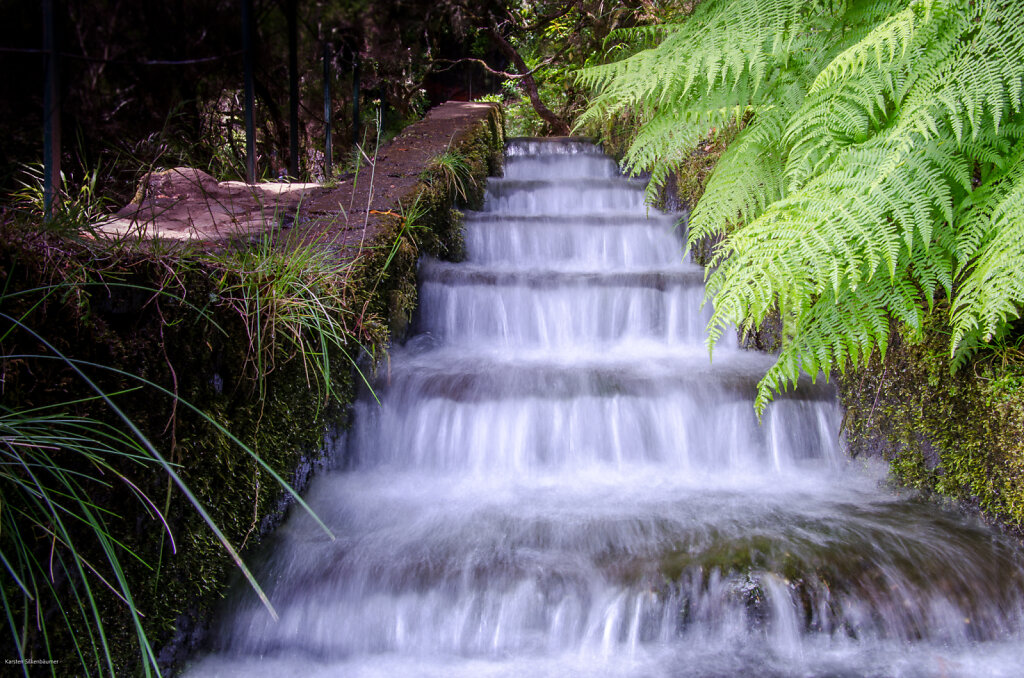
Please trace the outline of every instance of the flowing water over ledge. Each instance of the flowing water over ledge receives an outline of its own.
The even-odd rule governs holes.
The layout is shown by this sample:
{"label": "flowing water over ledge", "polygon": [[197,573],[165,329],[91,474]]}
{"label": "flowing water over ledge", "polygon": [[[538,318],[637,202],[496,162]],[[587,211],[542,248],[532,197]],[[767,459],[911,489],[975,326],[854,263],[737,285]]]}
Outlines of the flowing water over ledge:
{"label": "flowing water over ledge", "polygon": [[251,593],[239,589],[217,629],[216,653],[198,660],[187,676],[660,677],[801,676],[1018,676],[1024,668],[1024,579],[1019,552],[978,526],[880,486],[883,468],[846,460],[838,435],[840,413],[829,388],[807,384],[777,400],[758,425],[752,405],[753,386],[772,358],[720,344],[711,363],[703,346],[702,272],[680,259],[681,239],[671,217],[644,208],[642,186],[617,176],[613,163],[592,146],[577,141],[512,141],[504,178],[490,180],[485,211],[467,216],[466,263],[422,262],[419,335],[393,351],[390,367],[376,387],[382,403],[360,401],[345,457],[314,483],[306,499],[339,538],[332,542],[299,511],[278,531],[257,570],[281,618],[275,623]]}

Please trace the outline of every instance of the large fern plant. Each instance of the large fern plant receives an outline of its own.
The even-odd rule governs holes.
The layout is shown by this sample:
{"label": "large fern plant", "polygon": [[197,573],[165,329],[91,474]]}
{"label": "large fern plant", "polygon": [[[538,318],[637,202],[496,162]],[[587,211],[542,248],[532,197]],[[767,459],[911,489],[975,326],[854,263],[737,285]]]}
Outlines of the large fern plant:
{"label": "large fern plant", "polygon": [[885,352],[894,322],[911,338],[920,332],[925,316],[941,301],[952,327],[951,354],[961,357],[1020,316],[1024,283],[1016,268],[1024,258],[1024,4],[1014,0],[817,0],[705,0],[683,23],[663,28],[666,36],[656,45],[617,62],[584,70],[580,78],[596,93],[580,125],[630,109],[643,122],[623,162],[633,172],[650,171],[655,190],[712,127],[731,122],[745,125],[721,160],[691,218],[690,244],[709,236],[721,236],[707,290],[715,309],[711,324],[711,343],[734,322],[745,328],[758,326],[776,309],[783,318],[783,346],[778,361],[760,383],[757,407],[762,410],[775,392],[795,382],[801,370],[813,376],[861,364],[875,351]]}

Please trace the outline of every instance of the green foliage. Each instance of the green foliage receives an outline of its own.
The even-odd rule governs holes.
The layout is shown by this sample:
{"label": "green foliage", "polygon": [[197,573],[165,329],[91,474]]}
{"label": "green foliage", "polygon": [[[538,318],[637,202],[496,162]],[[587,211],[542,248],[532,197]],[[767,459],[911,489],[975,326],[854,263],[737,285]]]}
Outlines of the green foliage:
{"label": "green foliage", "polygon": [[[109,201],[99,194],[98,187],[100,169],[97,167],[84,172],[84,177],[77,189],[72,191],[67,176],[62,172],[60,178],[61,189],[48,220],[43,221],[46,228],[58,232],[73,234],[84,232],[91,233],[95,224],[105,217]],[[24,178],[19,179],[20,188],[11,195],[12,201],[20,209],[27,213],[29,218],[40,219],[45,215],[43,169],[41,164],[32,164],[24,167]]]}
{"label": "green foliage", "polygon": [[334,252],[315,240],[278,243],[270,235],[266,235],[254,245],[210,257],[220,274],[217,280],[220,300],[237,313],[245,329],[248,345],[248,358],[261,400],[265,395],[265,378],[280,362],[297,358],[302,360],[308,383],[316,388],[322,401],[338,395],[332,391],[332,353],[340,353],[359,374],[360,335],[358,325],[348,304],[348,289],[353,263],[340,261]]}
{"label": "green foliage", "polygon": [[628,170],[651,172],[654,191],[711,129],[731,122],[745,126],[723,156],[691,218],[690,244],[710,236],[725,236],[714,255],[707,293],[716,307],[710,326],[712,342],[734,324],[756,328],[777,310],[783,321],[783,347],[778,361],[760,384],[757,408],[763,410],[773,393],[795,382],[801,370],[814,375],[861,365],[876,351],[884,355],[894,326],[911,338],[919,337],[924,317],[940,299],[948,299],[954,356],[1002,333],[1024,303],[1024,284],[1015,269],[1024,254],[1024,192],[1022,154],[1024,67],[1024,5],[1008,0],[864,0],[801,2],[794,0],[707,0],[686,20],[669,27],[658,45],[611,64],[585,69],[579,78],[597,93],[579,124],[631,111],[644,123],[624,158]]}
{"label": "green foliage", "polygon": [[464,203],[468,198],[468,189],[472,188],[474,181],[469,164],[465,156],[457,150],[449,149],[432,159],[422,174],[420,178],[429,178],[434,171],[439,174],[447,190],[460,201]]}
{"label": "green foliage", "polygon": [[[14,392],[13,404],[26,395],[20,377],[26,371],[50,374],[47,364],[58,364],[68,380],[59,390],[85,395],[32,407],[0,406],[0,558],[4,573],[0,586],[4,613],[18,657],[26,661],[41,649],[54,669],[69,658],[67,648],[53,647],[52,638],[70,638],[83,675],[118,675],[120,656],[110,642],[108,598],[111,594],[121,605],[117,618],[127,617],[136,639],[142,669],[147,676],[161,673],[137,601],[139,592],[127,573],[132,559],[151,571],[156,565],[143,559],[114,525],[122,522],[125,514],[112,506],[111,496],[132,497],[137,511],[161,522],[174,548],[169,522],[138,478],[140,468],[163,473],[181,492],[274,615],[273,608],[224,532],[163,452],[126,409],[125,395],[171,398],[175,407],[187,410],[239,447],[309,512],[308,506],[267,463],[219,422],[186,399],[139,374],[69,355],[47,332],[46,305],[62,298],[88,313],[82,301],[90,287],[163,297],[199,320],[210,320],[208,313],[164,289],[143,288],[115,281],[63,282],[36,288],[12,289],[9,271],[0,300],[0,370]],[[113,392],[102,384],[110,378],[127,386]],[[37,352],[24,352],[24,346],[37,346]]]}
{"label": "green foliage", "polygon": [[[3,489],[4,505],[0,511],[0,530],[4,536],[0,550],[6,576],[2,591],[4,615],[12,632],[19,658],[31,657],[29,640],[38,624],[47,636],[54,631],[41,619],[43,611],[55,605],[59,615],[72,629],[75,618],[87,620],[86,627],[92,632],[80,638],[71,633],[77,657],[87,673],[113,673],[101,610],[97,603],[97,588],[107,588],[123,602],[135,625],[148,674],[155,661],[120,560],[137,556],[117,541],[108,528],[106,511],[94,503],[94,495],[118,481],[138,499],[142,512],[164,519],[150,499],[112,462],[118,459],[144,465],[152,462],[137,441],[104,422],[68,415],[56,407],[17,411],[3,406],[0,411],[0,453],[5,461],[0,467],[0,485]],[[52,573],[81,582],[72,596],[62,596]],[[36,545],[40,539],[50,542],[49,554],[40,552]],[[43,643],[48,660],[59,661],[49,643]],[[86,554],[99,550],[104,560],[94,562]]]}
{"label": "green foliage", "polygon": [[[513,81],[507,81],[514,86],[505,90],[509,93],[503,101],[503,105],[507,113],[508,121],[508,133],[509,137],[526,136],[544,136],[544,124],[525,95],[519,92]],[[542,84],[540,88],[542,98],[546,101],[551,99],[546,95],[549,88]]]}

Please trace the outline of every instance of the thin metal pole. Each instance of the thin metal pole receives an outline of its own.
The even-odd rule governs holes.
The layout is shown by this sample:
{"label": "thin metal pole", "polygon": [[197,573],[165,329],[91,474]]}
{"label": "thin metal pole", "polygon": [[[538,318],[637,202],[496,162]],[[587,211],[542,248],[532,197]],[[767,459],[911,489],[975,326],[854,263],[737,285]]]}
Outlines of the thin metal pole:
{"label": "thin metal pole", "polygon": [[332,129],[332,111],[330,87],[331,74],[330,63],[330,49],[326,39],[323,43],[323,80],[324,102],[325,140],[324,163],[324,180],[330,180],[333,168]]}
{"label": "thin metal pole", "polygon": [[360,93],[360,55],[357,47],[353,53],[354,58],[353,67],[353,145],[357,147],[359,143],[360,125],[359,103]]}
{"label": "thin metal pole", "polygon": [[44,104],[44,166],[43,189],[45,220],[51,220],[53,207],[60,201],[61,175],[61,107],[59,81],[59,52],[57,48],[57,27],[54,9],[55,0],[43,0],[43,22],[44,26],[43,45],[45,65]]}
{"label": "thin metal pole", "polygon": [[255,182],[256,173],[255,168],[255,144],[254,99],[252,13],[252,0],[242,0],[243,63],[244,77],[244,109],[246,144],[246,181],[251,184]]}
{"label": "thin metal pole", "polygon": [[297,29],[297,0],[289,0],[287,7],[288,39],[289,47],[289,95],[290,115],[289,126],[290,142],[289,175],[296,180],[299,175],[299,95],[297,45],[298,40]]}

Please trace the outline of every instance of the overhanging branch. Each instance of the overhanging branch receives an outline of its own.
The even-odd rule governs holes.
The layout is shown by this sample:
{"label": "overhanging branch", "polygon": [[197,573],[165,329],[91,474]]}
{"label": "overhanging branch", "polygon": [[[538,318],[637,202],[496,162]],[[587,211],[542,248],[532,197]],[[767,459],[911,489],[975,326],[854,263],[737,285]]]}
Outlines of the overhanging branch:
{"label": "overhanging branch", "polygon": [[519,80],[531,76],[537,71],[547,66],[557,59],[566,50],[564,49],[558,53],[545,59],[524,73],[514,73],[496,69],[492,67],[485,61],[481,59],[467,57],[458,59],[435,59],[433,63],[444,63],[449,64],[447,67],[439,69],[432,69],[436,72],[443,72],[461,63],[474,63],[479,65],[491,74],[498,75],[513,80]]}

